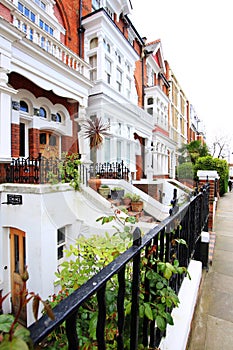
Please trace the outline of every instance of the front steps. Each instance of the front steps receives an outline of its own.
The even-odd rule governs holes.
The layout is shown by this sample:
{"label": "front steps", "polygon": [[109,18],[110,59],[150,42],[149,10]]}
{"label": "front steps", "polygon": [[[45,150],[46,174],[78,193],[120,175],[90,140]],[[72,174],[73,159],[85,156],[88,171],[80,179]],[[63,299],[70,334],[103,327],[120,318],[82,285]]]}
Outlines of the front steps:
{"label": "front steps", "polygon": [[108,200],[111,204],[111,205],[116,207],[123,211],[127,211],[127,214],[130,216],[134,216],[137,220],[137,222],[152,224],[158,224],[158,223],[154,217],[150,215],[149,215],[143,210],[140,212],[136,212],[131,210],[131,206],[129,205],[123,205],[121,201],[122,200],[114,200],[109,198]]}

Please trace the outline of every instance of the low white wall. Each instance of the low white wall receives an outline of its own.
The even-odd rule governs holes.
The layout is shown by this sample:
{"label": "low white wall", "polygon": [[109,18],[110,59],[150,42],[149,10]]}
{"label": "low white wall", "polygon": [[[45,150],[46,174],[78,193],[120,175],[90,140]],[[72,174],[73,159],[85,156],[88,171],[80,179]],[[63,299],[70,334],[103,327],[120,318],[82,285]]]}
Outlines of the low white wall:
{"label": "low white wall", "polygon": [[166,333],[166,338],[163,338],[158,349],[163,350],[185,350],[188,340],[192,320],[195,307],[197,300],[200,283],[202,275],[202,263],[199,261],[191,260],[188,269],[191,277],[191,281],[188,277],[185,277],[178,295],[180,303],[178,308],[173,309],[172,315],[174,322],[173,326],[168,325]]}

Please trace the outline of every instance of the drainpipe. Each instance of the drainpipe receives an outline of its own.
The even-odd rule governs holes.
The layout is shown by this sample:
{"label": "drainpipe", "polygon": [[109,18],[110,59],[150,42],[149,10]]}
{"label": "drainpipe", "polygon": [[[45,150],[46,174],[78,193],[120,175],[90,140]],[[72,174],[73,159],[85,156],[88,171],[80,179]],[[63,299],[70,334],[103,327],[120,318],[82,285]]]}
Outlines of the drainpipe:
{"label": "drainpipe", "polygon": [[83,58],[83,52],[82,48],[83,40],[83,34],[85,30],[82,25],[82,0],[79,0],[79,26],[78,30],[79,44],[79,57]]}
{"label": "drainpipe", "polygon": [[145,37],[142,38],[144,45],[142,49],[142,55],[141,59],[142,65],[142,107],[144,110],[144,101],[145,91],[145,87],[144,70],[144,65],[146,57],[145,50],[146,49],[144,49],[147,38]]}

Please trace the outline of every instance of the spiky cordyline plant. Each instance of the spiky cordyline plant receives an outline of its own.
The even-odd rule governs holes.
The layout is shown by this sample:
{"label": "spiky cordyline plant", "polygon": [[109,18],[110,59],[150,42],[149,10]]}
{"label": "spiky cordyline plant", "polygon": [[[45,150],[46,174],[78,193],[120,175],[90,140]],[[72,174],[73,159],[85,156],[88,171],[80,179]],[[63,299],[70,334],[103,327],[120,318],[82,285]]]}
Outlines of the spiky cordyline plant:
{"label": "spiky cordyline plant", "polygon": [[103,136],[108,136],[111,134],[107,132],[109,130],[110,126],[109,124],[105,124],[102,120],[101,118],[96,117],[96,118],[92,120],[87,118],[86,123],[88,123],[83,125],[83,126],[85,130],[84,132],[85,138],[89,138],[90,140],[90,147],[91,149],[95,148],[97,149],[102,145],[103,141]]}

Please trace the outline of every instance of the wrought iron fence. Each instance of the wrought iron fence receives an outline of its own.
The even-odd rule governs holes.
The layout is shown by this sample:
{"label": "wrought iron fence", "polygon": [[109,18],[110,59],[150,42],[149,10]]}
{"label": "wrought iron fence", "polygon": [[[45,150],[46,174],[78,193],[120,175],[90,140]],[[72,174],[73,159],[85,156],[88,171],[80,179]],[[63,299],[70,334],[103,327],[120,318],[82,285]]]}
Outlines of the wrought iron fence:
{"label": "wrought iron fence", "polygon": [[[11,163],[5,165],[5,181],[11,183],[43,184],[51,182],[55,179],[59,182],[61,180],[59,170],[59,166],[62,162],[62,160],[57,158],[45,158],[41,156],[36,158],[32,157],[12,159]],[[84,164],[80,164],[79,167],[80,179],[83,184],[87,185],[87,179],[90,177],[96,177],[108,179],[123,179],[128,180],[129,174],[129,170],[127,166],[125,166],[123,160],[122,162],[108,163],[101,163],[91,164],[88,169]]]}
{"label": "wrought iron fence", "polygon": [[[116,337],[118,350],[123,350],[125,342],[124,336],[125,316],[124,304],[126,288],[126,284],[125,269],[128,264],[132,264],[133,271],[132,275],[130,331],[130,350],[138,350],[139,310],[139,296],[141,273],[140,266],[142,257],[146,255],[151,248],[156,247],[153,253],[155,258],[167,262],[172,262],[175,256],[179,261],[180,266],[188,267],[190,261],[193,257],[202,231],[208,220],[208,207],[209,185],[207,184],[200,193],[190,199],[190,201],[181,207],[178,208],[175,194],[172,202],[173,207],[169,214],[171,215],[141,238],[140,228],[136,228],[133,235],[133,245],[96,275],[58,304],[54,309],[55,320],[51,320],[45,315],[29,327],[33,343],[38,344],[62,323],[66,322],[66,327],[67,341],[69,345],[69,350],[74,350],[78,349],[79,343],[76,328],[77,315],[79,308],[95,294],[97,295],[99,311],[96,332],[97,341],[99,350],[105,350],[107,347],[105,337],[106,307],[105,292],[106,284],[114,275],[118,275],[117,315],[117,333]],[[142,337],[144,346],[154,348],[159,345],[162,334],[156,326],[155,321],[151,321],[146,317],[144,317],[143,326],[143,333]],[[170,286],[178,293],[184,277],[184,275],[174,275],[170,281]],[[156,291],[151,289],[149,283],[145,282],[146,288],[145,295],[152,295]],[[180,239],[186,240],[187,246],[173,243]]]}
{"label": "wrought iron fence", "polygon": [[129,168],[125,165],[123,161],[119,162],[115,162],[109,163],[111,162],[101,163],[97,163],[90,165],[90,177],[96,177],[108,179],[123,179],[127,181],[128,181],[129,177],[129,172],[130,172]]}

